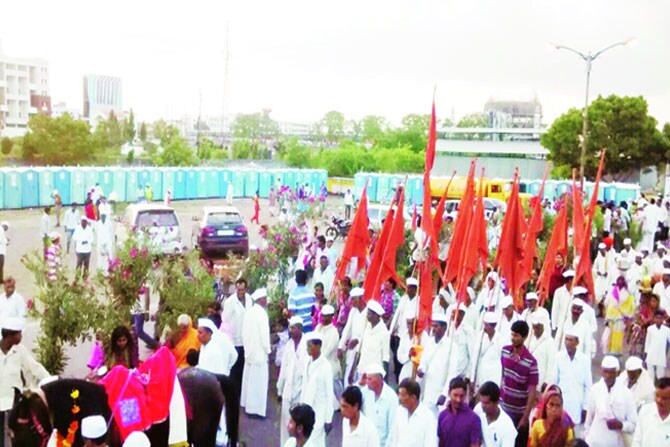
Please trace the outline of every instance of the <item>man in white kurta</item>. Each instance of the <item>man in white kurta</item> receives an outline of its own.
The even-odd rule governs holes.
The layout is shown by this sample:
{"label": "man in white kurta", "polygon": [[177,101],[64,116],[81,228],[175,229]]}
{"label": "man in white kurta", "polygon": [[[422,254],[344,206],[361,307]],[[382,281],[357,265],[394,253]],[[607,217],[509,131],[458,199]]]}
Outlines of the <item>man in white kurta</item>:
{"label": "man in white kurta", "polygon": [[321,352],[324,357],[328,360],[331,365],[333,374],[334,404],[339,409],[338,400],[343,388],[341,378],[341,366],[337,356],[337,349],[339,342],[339,334],[336,327],[332,323],[335,312],[334,306],[327,304],[322,307],[321,311],[322,323],[318,324],[315,330],[321,334],[323,342]]}
{"label": "man in white kurta", "polygon": [[591,327],[584,312],[584,307],[588,305],[580,298],[573,298],[571,309],[571,317],[565,322],[564,329],[564,334],[561,341],[559,350],[563,349],[565,345],[565,334],[570,333],[578,335],[579,341],[578,349],[588,357],[589,359],[592,358],[592,332]]}
{"label": "man in white kurta", "polygon": [[510,343],[511,337],[511,325],[522,317],[515,311],[512,296],[506,295],[501,302],[502,316],[499,323],[496,328],[496,334],[501,345],[505,346]]}
{"label": "man in white kurta", "polygon": [[326,358],[321,355],[322,338],[320,333],[313,331],[307,335],[307,350],[309,357],[303,375],[303,384],[299,403],[308,404],[315,412],[315,423],[310,439],[314,439],[316,445],[325,446],[325,437],[332,427],[332,419],[334,411],[334,405],[332,400],[334,395],[332,373],[332,367]]}
{"label": "man in white kurta", "polygon": [[437,434],[437,420],[432,411],[427,408],[423,403],[420,403],[421,395],[421,390],[419,385],[411,379],[407,379],[399,385],[398,392],[400,404],[396,411],[395,419],[386,447],[437,447],[438,443]]}
{"label": "man in white kurta", "polygon": [[291,408],[300,402],[300,397],[302,389],[304,370],[309,357],[307,353],[306,341],[302,331],[302,318],[298,316],[293,316],[289,321],[289,339],[283,350],[280,373],[277,382],[277,395],[281,402],[280,429],[280,445],[284,445],[289,437],[287,426],[290,416],[289,412]]}
{"label": "man in white kurta", "polygon": [[660,307],[670,312],[670,269],[663,269],[663,273],[660,281],[655,284],[653,288],[653,293],[659,296]]}
{"label": "man in white kurta", "polygon": [[596,298],[596,303],[601,303],[607,295],[612,285],[609,281],[610,277],[609,273],[611,266],[610,267],[611,260],[606,251],[606,245],[601,242],[598,246],[598,253],[593,263],[592,272],[594,284],[594,291]]}
{"label": "man in white kurta", "polygon": [[494,271],[492,271],[487,274],[485,286],[481,290],[477,298],[476,307],[479,311],[483,310],[484,311],[498,312],[500,308],[500,302],[504,296],[498,274]]}
{"label": "man in white kurta", "polygon": [[350,294],[350,302],[352,306],[350,311],[338,345],[338,358],[345,356],[345,373],[343,377],[345,382],[344,385],[349,385],[348,380],[351,370],[354,366],[355,359],[359,344],[366,326],[366,321],[365,303],[363,299],[363,289],[359,288],[353,288]]}
{"label": "man in white kurta", "polygon": [[198,336],[201,346],[198,363],[198,367],[216,374],[230,376],[230,371],[237,359],[237,353],[231,341],[227,335],[220,332],[209,318],[200,318],[198,321]]}
{"label": "man in white kurta", "polygon": [[328,256],[322,255],[319,259],[319,265],[315,270],[313,274],[312,281],[312,287],[319,283],[323,284],[324,288],[324,292],[325,296],[329,296],[332,286],[334,282],[334,271],[330,266]]}
{"label": "man in white kurta", "polygon": [[640,408],[645,405],[654,401],[655,395],[654,381],[650,376],[648,372],[644,369],[642,360],[638,357],[632,356],[627,359],[625,366],[625,371],[622,372],[616,380],[621,381],[632,393],[635,400],[636,409],[639,413]]}
{"label": "man in white kurta", "polygon": [[485,312],[483,319],[483,331],[477,334],[477,343],[474,352],[474,358],[470,375],[470,380],[476,391],[484,383],[490,381],[499,386],[502,375],[502,363],[500,362],[502,347],[501,339],[496,335],[496,326],[499,318],[498,315],[492,312]]}
{"label": "man in white kurta", "polygon": [[384,309],[378,301],[374,300],[370,300],[367,305],[367,311],[366,311],[368,323],[365,328],[360,347],[360,356],[358,365],[361,366],[373,364],[382,364],[387,372],[390,358],[390,333],[381,319],[384,314]]}
{"label": "man in white kurta", "polygon": [[97,268],[106,274],[109,266],[109,261],[114,255],[114,246],[115,240],[113,228],[113,224],[108,219],[107,215],[102,214],[99,221],[95,222],[96,248],[97,264]]}
{"label": "man in white kurta", "polygon": [[264,287],[255,291],[252,295],[253,304],[245,314],[244,318],[242,339],[245,352],[245,361],[240,402],[241,407],[245,408],[246,413],[265,417],[266,413],[268,384],[269,376],[268,357],[271,351],[268,316],[265,307],[267,303],[267,291]]}
{"label": "man in white kurta", "polygon": [[655,390],[656,396],[655,402],[650,403],[642,407],[639,413],[638,422],[635,429],[632,442],[632,447],[663,446],[669,445],[670,437],[670,378],[667,377],[660,380]]}
{"label": "man in white kurta", "polygon": [[647,329],[645,344],[645,358],[647,366],[653,379],[659,379],[665,376],[665,371],[667,364],[667,348],[670,343],[670,327],[663,325],[664,315],[663,311],[657,310],[654,316],[654,324],[650,325]]}
{"label": "man in white kurta", "polygon": [[363,399],[361,391],[358,387],[352,386],[345,389],[340,399],[342,420],[342,447],[380,447],[380,437],[373,421],[366,417],[362,411]]}
{"label": "man in white kurta", "polygon": [[602,370],[602,379],[591,387],[588,399],[586,420],[584,426],[585,439],[590,447],[625,447],[624,433],[634,433],[637,420],[637,415],[634,398],[630,390],[616,380],[619,369],[619,362],[617,358],[609,355],[604,357],[601,364]]}
{"label": "man in white kurta", "polygon": [[475,333],[471,326],[466,323],[464,317],[466,312],[460,304],[455,311],[455,317],[453,327],[449,328],[447,332],[448,342],[449,346],[447,358],[447,373],[442,395],[446,398],[449,394],[448,386],[451,380],[456,377],[464,377],[470,374],[474,358]]}
{"label": "man in white kurta", "polygon": [[542,314],[532,316],[531,320],[533,336],[529,344],[528,349],[537,362],[539,378],[537,388],[541,393],[547,386],[551,384],[555,368],[555,364],[557,349],[554,340],[551,336],[550,329],[550,323]]}
{"label": "man in white kurta", "polygon": [[553,297],[551,314],[552,320],[552,329],[557,338],[561,338],[563,334],[563,326],[565,322],[569,317],[572,297],[572,290],[574,274],[573,270],[568,270],[563,273],[566,283],[555,291]]}
{"label": "man in white kurta", "polygon": [[367,379],[367,385],[360,388],[363,396],[363,405],[362,412],[374,423],[380,438],[380,446],[385,446],[393,425],[398,404],[398,397],[394,390],[384,382],[385,370],[381,365],[369,365],[362,370]]}
{"label": "man in white kurta", "polygon": [[[521,315],[521,320],[525,321],[530,327],[532,325],[531,318],[542,318],[551,323],[551,319],[549,313],[544,307],[539,307],[539,296],[534,292],[528,292],[525,296],[525,303],[526,307],[523,311]],[[532,332],[526,340],[526,346],[530,345],[530,341],[533,336]]]}
{"label": "man in white kurta", "polygon": [[579,425],[583,422],[585,414],[589,389],[592,384],[591,359],[576,348],[580,342],[579,333],[568,331],[565,335],[565,349],[561,350],[557,355],[555,369],[551,382],[557,385],[561,389],[563,396],[563,405],[565,410],[569,415],[575,425]]}

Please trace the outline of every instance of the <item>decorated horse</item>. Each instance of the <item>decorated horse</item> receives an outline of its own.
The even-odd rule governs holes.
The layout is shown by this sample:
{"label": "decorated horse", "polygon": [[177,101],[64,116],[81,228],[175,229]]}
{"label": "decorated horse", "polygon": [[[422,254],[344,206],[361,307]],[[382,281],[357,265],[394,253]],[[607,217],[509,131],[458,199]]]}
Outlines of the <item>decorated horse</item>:
{"label": "decorated horse", "polygon": [[179,447],[192,445],[196,447],[215,447],[220,417],[227,396],[231,398],[226,413],[229,439],[237,441],[238,407],[234,407],[235,399],[235,390],[229,387],[228,379],[197,368],[189,368],[177,373],[172,354],[165,348],[161,348],[134,371],[121,366],[116,366],[97,383],[79,379],[58,379],[42,385],[39,389],[24,393],[9,414],[8,425],[12,434],[12,442],[15,447],[45,447],[53,445],[60,447],[83,447],[84,443],[80,431],[81,419],[91,415],[102,415],[108,422],[108,443],[110,447],[121,447],[124,439],[133,431],[145,431],[154,447]]}

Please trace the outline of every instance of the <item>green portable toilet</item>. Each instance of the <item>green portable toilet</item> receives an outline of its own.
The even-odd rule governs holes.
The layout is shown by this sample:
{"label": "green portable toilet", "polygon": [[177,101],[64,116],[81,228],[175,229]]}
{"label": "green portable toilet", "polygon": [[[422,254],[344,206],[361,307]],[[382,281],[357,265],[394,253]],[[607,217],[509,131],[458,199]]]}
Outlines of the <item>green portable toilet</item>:
{"label": "green portable toilet", "polygon": [[52,206],[54,203],[53,193],[55,188],[54,173],[54,169],[46,167],[41,168],[37,168],[39,195],[39,206]]}
{"label": "green portable toilet", "polygon": [[244,197],[253,197],[258,190],[259,186],[259,172],[253,169],[250,169],[245,172],[244,179]]}
{"label": "green portable toilet", "polygon": [[15,168],[5,171],[4,200],[6,209],[17,209],[21,208],[22,183],[21,172]]}
{"label": "green portable toilet", "polygon": [[219,197],[220,186],[219,185],[219,173],[217,168],[209,168],[205,170],[206,182],[206,197],[212,198]]}
{"label": "green portable toilet", "polygon": [[85,174],[83,170],[79,167],[67,168],[70,172],[70,195],[71,203],[84,204],[86,199],[87,193],[87,188],[85,184]]}
{"label": "green portable toilet", "polygon": [[20,170],[22,182],[21,207],[24,208],[30,208],[39,206],[39,176],[37,171],[32,168],[26,168]]}
{"label": "green portable toilet", "polygon": [[269,195],[270,187],[274,186],[272,180],[275,176],[273,171],[268,170],[264,170],[259,173],[259,177],[258,184],[259,194],[261,198],[267,198]]}
{"label": "green portable toilet", "polygon": [[153,196],[154,200],[163,200],[164,194],[165,189],[163,185],[163,171],[157,167],[149,168],[150,178],[150,183],[152,187],[153,191]]}
{"label": "green portable toilet", "polygon": [[126,172],[125,193],[127,202],[136,202],[138,198],[138,174],[137,170],[133,169],[128,169]]}

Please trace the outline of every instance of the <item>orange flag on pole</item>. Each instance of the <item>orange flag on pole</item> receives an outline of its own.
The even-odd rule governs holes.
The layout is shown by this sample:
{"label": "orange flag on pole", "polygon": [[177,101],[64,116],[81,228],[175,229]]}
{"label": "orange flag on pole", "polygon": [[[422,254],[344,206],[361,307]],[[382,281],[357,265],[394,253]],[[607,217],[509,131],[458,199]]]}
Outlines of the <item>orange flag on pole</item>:
{"label": "orange flag on pole", "polygon": [[543,227],[543,213],[542,202],[543,192],[548,171],[548,166],[547,166],[543,177],[541,186],[533,204],[532,212],[528,224],[528,230],[524,238],[524,246],[523,265],[521,271],[521,275],[519,279],[519,289],[522,289],[525,284],[530,280],[534,261],[537,256],[537,238]]}
{"label": "orange flag on pole", "polygon": [[379,272],[382,266],[383,260],[395,213],[393,208],[394,202],[391,203],[383,224],[368,267],[363,285],[365,292],[365,300],[367,301],[373,298],[378,298],[380,295],[380,290],[375,289],[376,280]]}
{"label": "orange flag on pole", "polygon": [[435,236],[439,239],[441,231],[444,221],[444,212],[446,199],[449,189],[454,177],[455,177],[456,171],[453,171],[452,175],[448,183],[436,208],[435,215],[433,219],[434,231]]}
{"label": "orange flag on pole", "polygon": [[585,220],[583,206],[583,199],[582,192],[577,186],[575,178],[575,170],[573,170],[572,181],[572,201],[573,205],[572,214],[573,238],[573,248],[576,253],[583,245],[583,241],[585,237]]}
{"label": "orange flag on pole", "polygon": [[366,265],[367,257],[367,251],[370,244],[370,237],[368,229],[367,192],[367,183],[366,183],[350,229],[337,267],[335,278],[335,282],[342,279],[346,276],[347,270],[352,259],[357,259],[356,270],[356,275]]}
{"label": "orange flag on pole", "polygon": [[556,255],[559,253],[567,260],[568,242],[567,230],[568,226],[567,207],[567,201],[563,201],[558,212],[547,248],[542,269],[538,279],[537,292],[540,298],[540,307],[544,304],[549,297],[548,296],[550,281],[556,265]]}

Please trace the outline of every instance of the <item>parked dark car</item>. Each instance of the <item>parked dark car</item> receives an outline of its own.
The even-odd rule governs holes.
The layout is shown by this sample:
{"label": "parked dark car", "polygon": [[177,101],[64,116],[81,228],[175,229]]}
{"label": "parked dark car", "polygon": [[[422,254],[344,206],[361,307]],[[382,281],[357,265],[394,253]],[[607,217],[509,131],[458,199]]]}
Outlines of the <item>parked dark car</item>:
{"label": "parked dark car", "polygon": [[193,247],[199,249],[205,258],[219,258],[224,257],[229,253],[237,254],[247,257],[249,248],[249,237],[247,228],[241,215],[235,207],[229,206],[208,206],[203,208],[203,213],[198,223],[193,229],[192,238]]}

